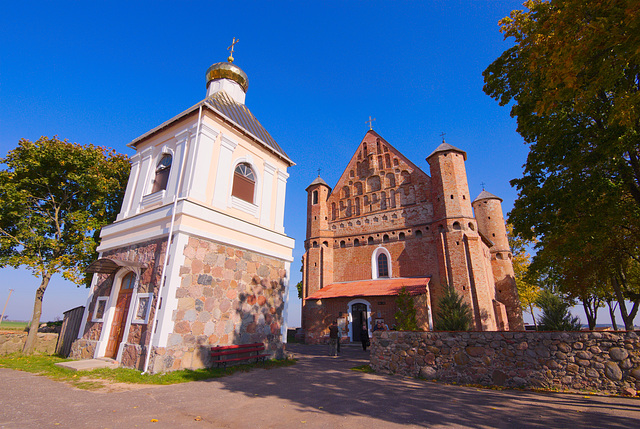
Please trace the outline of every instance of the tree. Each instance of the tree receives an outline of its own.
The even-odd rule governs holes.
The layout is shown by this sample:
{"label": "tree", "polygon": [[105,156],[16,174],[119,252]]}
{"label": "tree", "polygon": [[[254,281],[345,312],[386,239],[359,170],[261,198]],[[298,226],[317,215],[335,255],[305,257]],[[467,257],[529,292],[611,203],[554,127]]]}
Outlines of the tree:
{"label": "tree", "polygon": [[472,324],[471,310],[468,304],[463,302],[463,298],[461,298],[453,287],[446,285],[444,289],[444,294],[438,302],[438,309],[436,312],[435,329],[441,331],[468,331]]}
{"label": "tree", "polygon": [[538,299],[538,305],[542,310],[542,314],[538,328],[542,331],[576,331],[581,329],[581,324],[579,318],[572,316],[569,310],[570,304],[552,292],[545,290],[540,295]]}
{"label": "tree", "polygon": [[538,241],[534,239],[526,239],[521,236],[514,233],[512,224],[507,223],[506,227],[509,244],[512,254],[512,263],[521,306],[522,310],[531,314],[535,326],[537,326],[534,310],[537,307],[536,302],[540,289],[535,273],[529,273],[529,269],[531,257],[526,248],[533,246]]}
{"label": "tree", "polygon": [[60,272],[64,278],[79,285],[85,282],[84,270],[95,257],[99,229],[114,220],[121,205],[130,168],[127,157],[110,149],[89,145],[83,146],[54,138],[42,137],[35,142],[24,139],[0,161],[7,167],[0,171],[0,267],[25,267],[41,280],[36,292],[32,318],[24,352],[29,354],[33,352],[41,314],[43,297],[52,275]]}
{"label": "tree", "polygon": [[[566,293],[581,298],[590,318],[595,316],[603,287],[610,279],[627,330],[640,301],[640,283],[626,280],[634,262],[640,263],[640,52],[637,48],[640,44],[640,5],[637,1],[623,0],[600,1],[558,0],[552,2],[534,0],[525,2],[528,11],[514,11],[500,22],[505,37],[515,39],[515,45],[507,50],[484,71],[485,92],[503,105],[511,103],[511,115],[517,117],[518,131],[530,146],[523,177],[512,181],[519,194],[509,218],[516,232],[526,238],[539,237],[532,265],[538,272],[551,269]],[[626,311],[625,298],[633,302],[631,311]]]}
{"label": "tree", "polygon": [[416,331],[418,328],[416,317],[416,311],[413,298],[404,286],[399,293],[395,300],[397,308],[397,310],[394,315],[396,322],[396,329],[402,331]]}

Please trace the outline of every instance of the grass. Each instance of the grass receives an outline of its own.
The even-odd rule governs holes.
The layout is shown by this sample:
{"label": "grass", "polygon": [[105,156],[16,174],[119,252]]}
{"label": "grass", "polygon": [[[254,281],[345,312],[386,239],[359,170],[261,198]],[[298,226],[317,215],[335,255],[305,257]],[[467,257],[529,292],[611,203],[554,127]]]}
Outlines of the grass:
{"label": "grass", "polygon": [[293,365],[296,360],[270,360],[260,363],[238,365],[225,368],[206,368],[194,370],[183,370],[154,374],[143,374],[138,370],[126,368],[109,369],[103,368],[90,371],[75,371],[57,366],[54,363],[70,361],[56,356],[42,355],[27,356],[20,354],[0,356],[0,368],[8,368],[32,373],[45,376],[54,380],[67,382],[78,388],[92,390],[103,387],[103,383],[94,380],[102,380],[106,382],[158,385],[175,384],[221,377],[233,374],[237,372],[246,372],[256,368],[268,369]]}
{"label": "grass", "polygon": [[375,371],[367,364],[359,366],[358,366],[351,368],[352,371],[356,371],[366,373],[375,373]]}
{"label": "grass", "polygon": [[28,322],[6,321],[2,321],[0,324],[0,329],[3,330],[9,330],[22,331],[26,330],[27,326],[28,326]]}

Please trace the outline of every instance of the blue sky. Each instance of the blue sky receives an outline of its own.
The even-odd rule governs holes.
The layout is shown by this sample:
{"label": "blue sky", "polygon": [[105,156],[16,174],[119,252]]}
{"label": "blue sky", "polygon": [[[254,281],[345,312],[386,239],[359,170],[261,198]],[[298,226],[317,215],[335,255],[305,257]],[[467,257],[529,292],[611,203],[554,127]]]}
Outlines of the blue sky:
{"label": "blue sky", "polygon": [[[232,37],[240,39],[233,57],[250,78],[246,104],[297,165],[289,170],[284,231],[296,240],[291,282],[293,287],[300,279],[299,269],[305,235],[306,186],[317,176],[317,168],[329,185],[334,185],[368,128],[365,122],[369,116],[376,118],[374,129],[428,174],[425,158],[440,142],[443,131],[447,142],[468,152],[467,170],[471,195],[479,195],[483,181],[487,190],[503,198],[505,214],[511,209],[517,193],[507,183],[521,174],[527,150],[507,109],[482,93],[482,71],[510,45],[498,31],[498,20],[521,7],[522,1],[447,1],[207,2],[203,1],[105,2],[5,2],[0,20],[0,157],[16,146],[20,138],[36,139],[45,134],[80,143],[108,146],[132,156],[128,142],[201,100],[205,95],[205,73],[210,64],[225,60]],[[30,319],[35,291],[40,281],[24,270],[0,269],[0,305],[4,305],[10,287],[15,289],[6,312],[13,319]],[[84,305],[87,292],[54,276],[45,295],[42,320],[49,320],[78,305]],[[299,325],[299,303],[293,292],[290,325]],[[610,322],[602,310],[599,321]]]}

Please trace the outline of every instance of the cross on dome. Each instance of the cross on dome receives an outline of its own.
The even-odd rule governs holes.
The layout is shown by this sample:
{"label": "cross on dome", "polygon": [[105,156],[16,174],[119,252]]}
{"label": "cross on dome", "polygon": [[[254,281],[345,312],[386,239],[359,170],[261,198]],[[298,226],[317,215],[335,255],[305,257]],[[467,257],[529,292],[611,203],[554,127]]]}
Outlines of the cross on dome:
{"label": "cross on dome", "polygon": [[369,128],[370,130],[374,129],[372,127],[372,122],[376,120],[376,118],[371,119],[373,118],[370,116],[369,115],[369,120],[364,122],[369,124]]}
{"label": "cross on dome", "polygon": [[226,49],[230,51],[230,54],[228,58],[228,62],[233,63],[234,59],[233,57],[234,45],[239,42],[239,39],[236,39],[234,36],[232,43],[232,44]]}

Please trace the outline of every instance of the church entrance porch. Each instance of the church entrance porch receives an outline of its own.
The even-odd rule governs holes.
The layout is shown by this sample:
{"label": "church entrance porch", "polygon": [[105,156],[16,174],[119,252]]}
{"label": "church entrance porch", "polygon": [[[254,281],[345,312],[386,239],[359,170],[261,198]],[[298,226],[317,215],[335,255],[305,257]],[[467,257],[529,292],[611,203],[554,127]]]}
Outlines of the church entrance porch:
{"label": "church entrance porch", "polygon": [[130,303],[135,282],[135,273],[129,273],[122,279],[122,283],[116,303],[114,315],[109,334],[109,337],[105,353],[105,357],[116,359],[118,353],[119,347],[122,341],[128,316]]}

